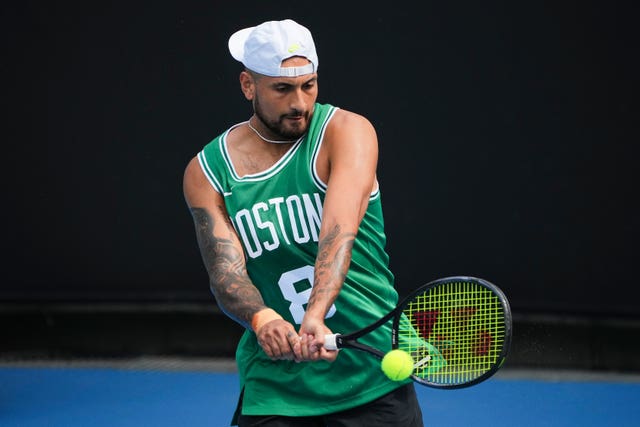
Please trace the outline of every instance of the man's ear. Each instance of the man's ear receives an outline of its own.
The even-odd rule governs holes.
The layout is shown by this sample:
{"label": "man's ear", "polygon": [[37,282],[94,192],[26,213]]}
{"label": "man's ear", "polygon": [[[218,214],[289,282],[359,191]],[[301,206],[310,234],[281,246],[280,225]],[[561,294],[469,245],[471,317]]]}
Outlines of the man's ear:
{"label": "man's ear", "polygon": [[253,100],[254,96],[255,88],[255,81],[252,75],[246,71],[241,71],[239,78],[242,92],[247,100]]}

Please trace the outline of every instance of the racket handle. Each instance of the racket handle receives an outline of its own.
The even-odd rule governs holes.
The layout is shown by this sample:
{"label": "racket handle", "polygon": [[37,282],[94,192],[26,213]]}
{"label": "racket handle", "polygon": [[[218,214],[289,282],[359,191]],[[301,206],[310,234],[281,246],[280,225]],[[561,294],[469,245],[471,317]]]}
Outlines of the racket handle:
{"label": "racket handle", "polygon": [[328,350],[338,350],[337,339],[337,337],[341,334],[327,334],[326,336],[325,334],[324,344],[324,348]]}

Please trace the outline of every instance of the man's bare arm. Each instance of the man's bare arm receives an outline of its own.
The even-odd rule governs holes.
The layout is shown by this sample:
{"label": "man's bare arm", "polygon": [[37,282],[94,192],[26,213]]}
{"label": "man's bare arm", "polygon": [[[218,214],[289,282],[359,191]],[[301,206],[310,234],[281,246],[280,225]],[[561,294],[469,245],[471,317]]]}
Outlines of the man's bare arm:
{"label": "man's bare arm", "polygon": [[[190,207],[196,230],[196,235],[202,258],[210,278],[210,288],[220,307],[227,315],[249,329],[254,314],[266,307],[260,294],[249,278],[245,267],[243,254],[233,242],[233,228],[225,215],[218,215],[218,221],[222,221],[228,230],[229,236],[218,236],[214,234],[215,219],[204,207]],[[218,211],[224,211],[224,207],[218,206]]]}
{"label": "man's bare arm", "polygon": [[317,258],[314,273],[314,282],[315,292],[312,292],[309,302],[309,306],[316,307],[316,306],[327,307],[331,305],[339,293],[349,268],[351,257],[351,251],[356,234],[352,232],[343,230],[341,224],[334,224],[329,230],[327,234],[319,241]]}
{"label": "man's bare arm", "polygon": [[362,116],[342,111],[336,113],[327,131],[323,145],[325,157],[318,166],[322,179],[326,179],[327,189],[323,207],[323,214],[319,239],[319,250],[315,264],[314,283],[300,332],[312,336],[310,348],[311,353],[315,349],[320,351],[319,357],[329,360],[335,359],[336,355],[322,350],[321,345],[325,333],[330,332],[324,323],[324,317],[340,293],[351,262],[352,250],[360,223],[367,209],[371,192],[376,185],[377,147],[377,137],[371,124]]}
{"label": "man's bare arm", "polygon": [[302,358],[300,341],[294,327],[271,308],[267,307],[259,291],[249,277],[241,244],[227,213],[222,196],[212,188],[204,176],[196,158],[188,165],[184,179],[184,194],[194,220],[197,239],[203,261],[208,272],[211,289],[220,308],[231,318],[246,328],[251,329],[255,332],[259,343],[267,355],[273,359],[299,360]]}

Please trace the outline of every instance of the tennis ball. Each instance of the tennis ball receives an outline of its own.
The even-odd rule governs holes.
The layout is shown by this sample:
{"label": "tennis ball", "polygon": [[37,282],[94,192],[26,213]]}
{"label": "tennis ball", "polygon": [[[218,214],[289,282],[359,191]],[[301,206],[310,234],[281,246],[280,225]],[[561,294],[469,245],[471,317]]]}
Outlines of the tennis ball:
{"label": "tennis ball", "polygon": [[412,374],[414,367],[414,361],[412,357],[408,352],[398,349],[394,349],[385,354],[381,363],[381,369],[388,378],[394,381],[401,381],[407,378]]}

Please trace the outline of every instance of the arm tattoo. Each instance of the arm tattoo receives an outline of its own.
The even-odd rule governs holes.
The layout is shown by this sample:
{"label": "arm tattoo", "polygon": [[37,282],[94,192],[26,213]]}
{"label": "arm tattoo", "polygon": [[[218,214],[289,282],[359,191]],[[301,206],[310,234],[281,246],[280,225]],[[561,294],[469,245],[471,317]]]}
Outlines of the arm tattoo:
{"label": "arm tattoo", "polygon": [[325,304],[327,310],[338,295],[347,274],[351,260],[352,250],[356,234],[349,232],[342,232],[340,225],[335,225],[326,236],[321,239],[318,245],[318,254],[314,274],[314,284],[309,301],[309,307],[319,303]]}
{"label": "arm tattoo", "polygon": [[[256,311],[265,308],[265,304],[258,290],[253,284],[247,273],[243,255],[233,244],[232,240],[213,235],[214,220],[207,210],[203,208],[191,208],[196,230],[196,236],[202,257],[209,276],[211,290],[220,308],[231,318],[246,327],[250,327],[251,320]],[[230,234],[235,232],[229,219],[225,223]],[[223,211],[222,206],[217,207]]]}

